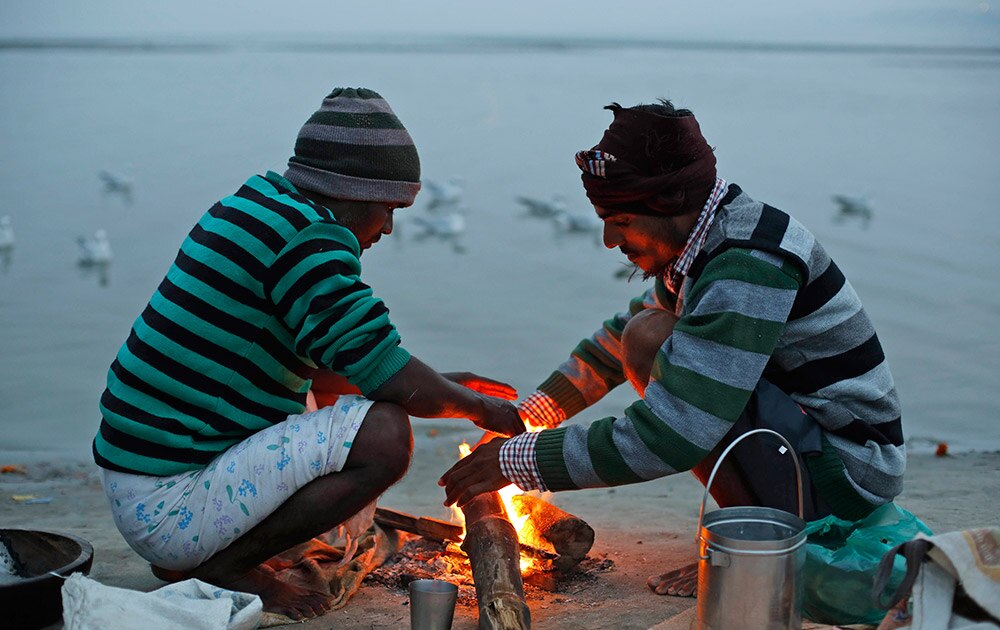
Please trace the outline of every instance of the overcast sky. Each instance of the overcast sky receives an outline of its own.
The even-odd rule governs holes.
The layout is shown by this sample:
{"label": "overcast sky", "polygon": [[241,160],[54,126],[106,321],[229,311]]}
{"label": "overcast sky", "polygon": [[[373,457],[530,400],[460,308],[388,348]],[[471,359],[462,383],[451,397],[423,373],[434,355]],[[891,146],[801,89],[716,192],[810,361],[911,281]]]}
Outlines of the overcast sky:
{"label": "overcast sky", "polygon": [[353,37],[370,34],[426,36],[439,34],[536,35],[576,35],[751,42],[839,43],[1000,46],[1000,0],[686,0],[679,2],[664,0],[508,0],[500,3],[483,0],[406,0],[350,2],[331,0],[19,0],[0,0],[0,37],[196,37],[245,34],[346,34]]}

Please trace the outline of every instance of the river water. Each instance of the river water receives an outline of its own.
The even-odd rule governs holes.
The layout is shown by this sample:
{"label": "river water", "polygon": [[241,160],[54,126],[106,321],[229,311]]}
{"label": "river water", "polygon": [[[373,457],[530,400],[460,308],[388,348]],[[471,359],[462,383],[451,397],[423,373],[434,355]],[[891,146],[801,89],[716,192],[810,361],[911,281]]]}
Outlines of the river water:
{"label": "river water", "polygon": [[[611,118],[601,107],[614,100],[627,106],[665,96],[694,111],[719,158],[719,173],[757,198],[792,213],[818,236],[851,280],[877,326],[903,401],[904,432],[916,449],[943,440],[957,450],[1000,450],[998,377],[1000,373],[1000,222],[997,148],[1000,142],[1000,55],[994,52],[632,45],[589,46],[578,41],[527,41],[424,43],[385,48],[317,45],[137,46],[0,46],[0,215],[10,215],[17,245],[0,263],[0,452],[85,457],[99,420],[97,406],[108,366],[191,225],[215,200],[235,190],[250,175],[283,168],[298,129],[334,85],[368,86],[384,94],[417,142],[426,179],[462,178],[467,229],[458,244],[417,236],[415,217],[426,216],[426,194],[399,216],[399,230],[363,257],[364,278],[387,303],[407,349],[440,370],[472,370],[508,381],[527,394],[588,334],[645,287],[616,277],[623,259],[588,235],[561,234],[552,223],[523,216],[517,196],[547,199],[562,194],[572,212],[589,212],[572,154],[595,143]],[[80,268],[77,238],[105,228],[115,260],[104,270]],[[865,196],[874,212],[871,220],[839,220],[832,195]],[[97,175],[103,169],[125,173],[135,181],[130,197],[106,190]],[[620,387],[579,421],[616,413],[633,398]]]}

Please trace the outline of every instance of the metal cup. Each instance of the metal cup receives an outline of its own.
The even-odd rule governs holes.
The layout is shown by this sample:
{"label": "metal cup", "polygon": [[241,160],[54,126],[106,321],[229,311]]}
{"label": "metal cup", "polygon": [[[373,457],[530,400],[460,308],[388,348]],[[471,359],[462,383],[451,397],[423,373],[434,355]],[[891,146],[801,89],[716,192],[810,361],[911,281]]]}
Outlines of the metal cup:
{"label": "metal cup", "polygon": [[449,630],[452,624],[458,589],[456,585],[442,580],[430,579],[413,580],[409,585],[410,603],[410,618],[412,630]]}

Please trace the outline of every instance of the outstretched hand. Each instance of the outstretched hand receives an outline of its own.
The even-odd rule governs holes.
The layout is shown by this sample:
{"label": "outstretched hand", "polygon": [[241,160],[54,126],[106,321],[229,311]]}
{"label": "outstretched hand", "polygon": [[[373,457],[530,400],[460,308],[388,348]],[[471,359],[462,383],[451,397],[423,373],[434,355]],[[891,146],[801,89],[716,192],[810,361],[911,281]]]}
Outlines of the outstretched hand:
{"label": "outstretched hand", "polygon": [[455,383],[463,386],[479,393],[507,400],[515,400],[517,397],[517,390],[511,385],[469,372],[450,372],[448,373],[441,373],[443,377]]}
{"label": "outstretched hand", "polygon": [[500,449],[507,439],[497,438],[487,443],[483,443],[470,454],[456,463],[439,479],[438,485],[446,488],[446,498],[444,505],[449,506],[455,504],[462,508],[476,496],[482,493],[495,491],[505,487],[511,483],[501,472],[499,459]]}
{"label": "outstretched hand", "polygon": [[477,426],[488,432],[510,437],[525,432],[526,428],[515,406],[509,402],[492,397],[483,395],[480,399],[482,411],[478,417],[470,418]]}

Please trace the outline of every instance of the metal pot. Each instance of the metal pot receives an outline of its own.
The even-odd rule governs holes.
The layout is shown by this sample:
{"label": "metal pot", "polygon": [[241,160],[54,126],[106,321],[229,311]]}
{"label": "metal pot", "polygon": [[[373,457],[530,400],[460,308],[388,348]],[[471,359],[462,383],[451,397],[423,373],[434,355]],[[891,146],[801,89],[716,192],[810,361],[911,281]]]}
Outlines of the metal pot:
{"label": "metal pot", "polygon": [[[797,455],[789,442],[777,432],[767,429],[755,429],[740,436],[724,450],[715,465],[707,482],[700,509],[698,535],[699,555],[697,601],[697,627],[701,629],[731,630],[740,628],[755,629],[797,629],[802,627],[801,611],[802,585],[801,575],[805,560],[806,524],[803,518],[801,466]],[[757,433],[768,433],[778,437],[794,458],[798,487],[799,516],[778,509],[750,506],[721,508],[705,515],[705,506],[713,480],[723,460],[742,439]]]}

